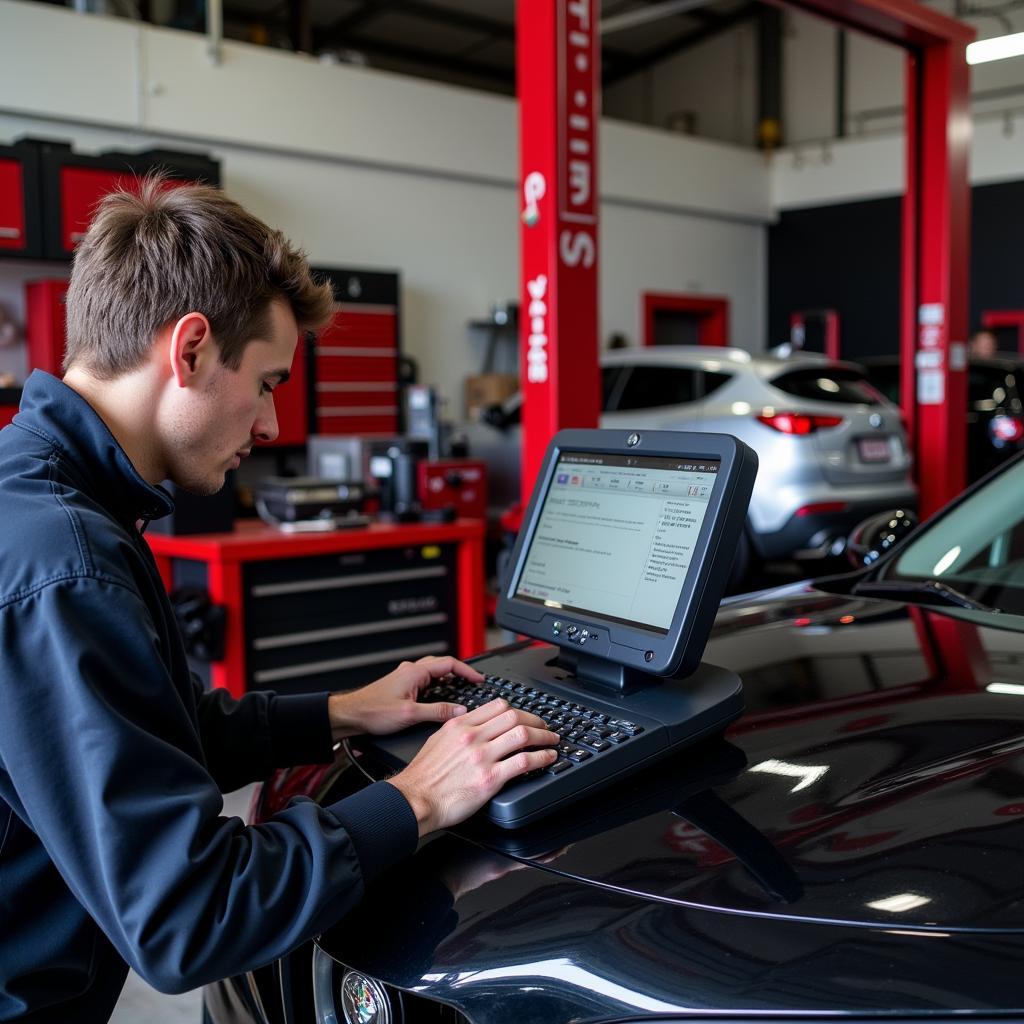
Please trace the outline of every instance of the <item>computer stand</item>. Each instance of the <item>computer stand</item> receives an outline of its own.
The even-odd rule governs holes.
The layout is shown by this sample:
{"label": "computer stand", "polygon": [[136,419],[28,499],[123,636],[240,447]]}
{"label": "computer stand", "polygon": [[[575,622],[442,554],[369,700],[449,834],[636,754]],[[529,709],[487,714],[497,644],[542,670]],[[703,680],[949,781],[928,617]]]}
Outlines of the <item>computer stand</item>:
{"label": "computer stand", "polygon": [[662,677],[657,676],[594,656],[572,651],[560,650],[554,662],[559,667],[567,670],[581,683],[588,684],[613,691],[617,694],[629,694],[661,682]]}
{"label": "computer stand", "polygon": [[[688,676],[680,678],[654,676],[591,656],[561,651],[552,658],[550,646],[543,666],[534,664],[534,678],[541,678],[545,670],[557,680],[559,672],[565,672],[561,679],[592,695],[623,704],[623,718],[629,710],[648,715],[666,726],[673,747],[689,744],[723,729],[743,711],[742,681],[735,672],[703,662]],[[532,648],[532,655],[535,660],[542,648]]]}

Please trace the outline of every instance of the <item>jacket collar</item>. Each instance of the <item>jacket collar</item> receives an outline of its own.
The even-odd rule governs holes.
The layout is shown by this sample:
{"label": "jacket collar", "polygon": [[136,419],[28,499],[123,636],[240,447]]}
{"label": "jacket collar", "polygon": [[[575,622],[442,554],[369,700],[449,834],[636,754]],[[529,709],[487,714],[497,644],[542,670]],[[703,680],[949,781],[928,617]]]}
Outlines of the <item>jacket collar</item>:
{"label": "jacket collar", "polygon": [[47,440],[67,463],[87,482],[88,491],[119,519],[129,523],[160,518],[171,513],[174,508],[173,500],[164,488],[152,486],[143,479],[99,415],[82,396],[54,376],[35,369],[25,382],[20,409],[13,422]]}

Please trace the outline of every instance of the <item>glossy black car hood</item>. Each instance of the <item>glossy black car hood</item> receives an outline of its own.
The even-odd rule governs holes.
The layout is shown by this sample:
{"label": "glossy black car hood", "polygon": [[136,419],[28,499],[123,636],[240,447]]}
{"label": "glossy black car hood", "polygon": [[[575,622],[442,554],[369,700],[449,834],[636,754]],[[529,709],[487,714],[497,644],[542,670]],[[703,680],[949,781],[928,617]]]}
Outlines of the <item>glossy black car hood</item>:
{"label": "glossy black car hood", "polygon": [[472,824],[461,834],[483,846],[570,879],[648,900],[735,914],[863,926],[940,930],[1024,930],[1024,634],[979,624],[969,613],[939,611],[797,588],[723,609],[704,658],[743,676],[748,709],[722,741],[698,747],[541,826],[511,835]]}

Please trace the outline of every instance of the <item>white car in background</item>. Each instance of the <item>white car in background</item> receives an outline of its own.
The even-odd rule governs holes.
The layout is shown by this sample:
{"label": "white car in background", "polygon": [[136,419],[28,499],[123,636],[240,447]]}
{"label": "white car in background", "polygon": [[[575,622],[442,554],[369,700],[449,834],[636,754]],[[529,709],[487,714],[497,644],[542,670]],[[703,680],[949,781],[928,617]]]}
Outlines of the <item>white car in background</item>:
{"label": "white car in background", "polygon": [[[738,437],[757,451],[760,464],[738,566],[744,568],[751,555],[762,560],[797,559],[810,562],[841,554],[851,528],[872,514],[897,507],[915,509],[917,494],[910,475],[911,460],[900,412],[868,382],[861,367],[806,352],[791,356],[753,355],[741,349],[680,346],[618,349],[602,353],[602,427],[693,430],[726,433]],[[520,398],[517,394],[465,429],[471,455],[487,462],[492,506],[505,507],[518,498],[520,437],[519,414]]]}

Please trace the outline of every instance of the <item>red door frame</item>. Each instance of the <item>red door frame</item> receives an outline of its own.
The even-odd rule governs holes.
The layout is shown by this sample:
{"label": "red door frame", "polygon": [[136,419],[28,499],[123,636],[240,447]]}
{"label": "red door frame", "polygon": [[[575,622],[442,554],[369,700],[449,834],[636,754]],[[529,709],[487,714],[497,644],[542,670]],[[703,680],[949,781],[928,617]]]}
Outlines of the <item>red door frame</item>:
{"label": "red door frame", "polygon": [[655,342],[655,317],[658,312],[675,312],[690,313],[699,317],[698,323],[699,345],[725,348],[729,343],[729,299],[722,297],[689,295],[677,293],[642,292],[641,296],[643,323],[642,337],[644,346],[653,346]]}
{"label": "red door frame", "polygon": [[[597,325],[597,125],[600,109],[596,0],[517,0],[517,79],[520,113],[522,309],[537,311],[522,317],[523,423],[522,488],[528,494],[551,434],[562,426],[596,426],[599,404]],[[926,517],[959,492],[965,481],[967,293],[970,236],[968,165],[970,138],[969,77],[965,48],[975,35],[973,28],[912,0],[775,0],[781,6],[793,6],[899,46],[907,52],[906,186],[903,206],[901,352],[903,369],[902,402],[915,449],[921,514]]]}
{"label": "red door frame", "polygon": [[984,329],[995,330],[1002,328],[1016,328],[1018,340],[1018,352],[1024,355],[1024,310],[990,310],[982,313],[982,325]]}
{"label": "red door frame", "polygon": [[808,319],[821,319],[824,324],[824,354],[833,359],[840,360],[840,319],[837,311],[830,309],[821,310],[805,310],[792,313],[790,317],[790,332],[791,344],[794,349],[802,349]]}

